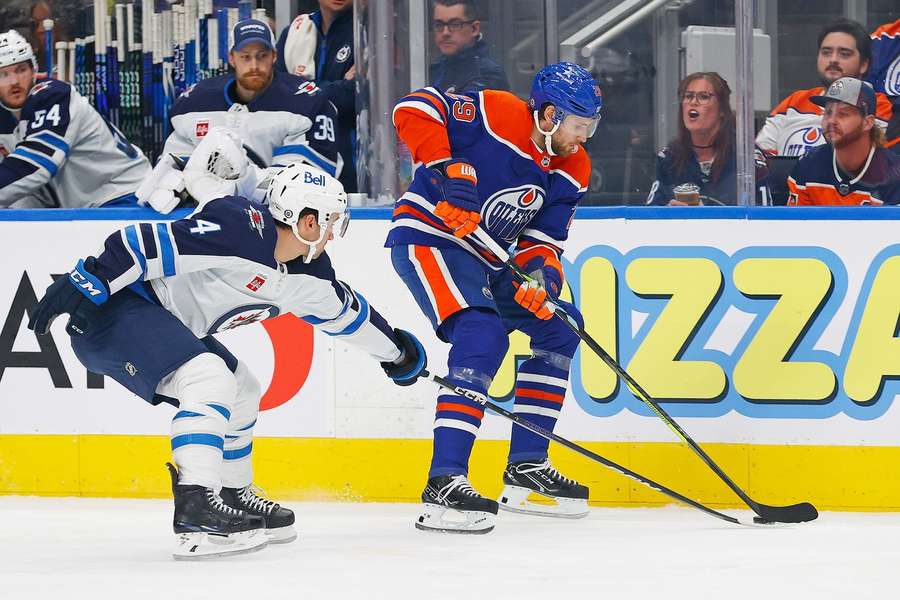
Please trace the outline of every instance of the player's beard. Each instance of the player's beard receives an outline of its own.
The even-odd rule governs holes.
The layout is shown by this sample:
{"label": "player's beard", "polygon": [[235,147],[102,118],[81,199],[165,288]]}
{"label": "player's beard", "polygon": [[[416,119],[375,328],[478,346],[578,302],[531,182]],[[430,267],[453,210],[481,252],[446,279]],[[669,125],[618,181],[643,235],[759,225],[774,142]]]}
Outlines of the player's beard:
{"label": "player's beard", "polygon": [[238,82],[242,88],[255,92],[258,92],[266,88],[270,83],[272,79],[271,73],[267,76],[266,76],[259,72],[250,72],[238,78]]}

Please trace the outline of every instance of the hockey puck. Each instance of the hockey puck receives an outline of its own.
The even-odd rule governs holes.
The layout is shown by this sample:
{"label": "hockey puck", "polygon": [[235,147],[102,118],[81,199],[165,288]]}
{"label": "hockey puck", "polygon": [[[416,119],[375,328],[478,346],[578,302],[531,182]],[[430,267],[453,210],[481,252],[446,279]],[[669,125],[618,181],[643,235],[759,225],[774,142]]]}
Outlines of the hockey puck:
{"label": "hockey puck", "polygon": [[753,522],[757,524],[772,524],[775,522],[773,521],[767,520],[763,518],[758,516],[754,516],[753,518]]}

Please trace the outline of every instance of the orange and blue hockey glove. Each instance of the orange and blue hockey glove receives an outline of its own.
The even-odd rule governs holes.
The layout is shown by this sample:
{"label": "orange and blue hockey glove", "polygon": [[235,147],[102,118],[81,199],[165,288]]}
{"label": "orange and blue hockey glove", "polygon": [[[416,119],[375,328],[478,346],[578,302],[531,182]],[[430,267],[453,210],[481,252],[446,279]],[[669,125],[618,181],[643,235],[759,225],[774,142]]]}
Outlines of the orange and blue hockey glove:
{"label": "orange and blue hockey glove", "polygon": [[464,160],[453,159],[432,167],[432,182],[441,192],[443,199],[437,203],[435,213],[454,233],[455,237],[462,238],[472,233],[477,227],[481,219],[480,213],[481,205],[477,191],[477,175],[474,167]]}

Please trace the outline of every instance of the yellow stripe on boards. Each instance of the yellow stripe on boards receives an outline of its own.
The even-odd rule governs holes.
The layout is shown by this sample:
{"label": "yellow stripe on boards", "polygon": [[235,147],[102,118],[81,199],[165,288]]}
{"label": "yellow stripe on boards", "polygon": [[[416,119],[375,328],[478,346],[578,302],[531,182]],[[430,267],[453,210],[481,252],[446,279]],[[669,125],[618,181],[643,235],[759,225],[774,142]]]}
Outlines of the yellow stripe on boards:
{"label": "yellow stripe on boards", "polygon": [[[255,483],[277,500],[418,502],[426,479],[432,440],[258,438],[254,442]],[[900,510],[900,479],[895,476],[896,465],[900,463],[900,447],[815,446],[780,446],[704,443],[704,448],[731,478],[757,501],[769,504],[787,504],[809,500],[824,510]],[[0,494],[66,496],[170,498],[170,480],[163,465],[170,457],[168,436],[85,435],[0,435]],[[594,442],[584,446],[659,483],[712,507],[743,507],[729,489],[684,445],[676,443],[628,443]],[[563,448],[552,448],[551,457],[561,472],[591,487],[591,504],[609,506],[653,506],[671,503],[668,498],[643,485]],[[495,497],[500,494],[508,441],[477,441],[472,456],[470,478],[480,492]]]}

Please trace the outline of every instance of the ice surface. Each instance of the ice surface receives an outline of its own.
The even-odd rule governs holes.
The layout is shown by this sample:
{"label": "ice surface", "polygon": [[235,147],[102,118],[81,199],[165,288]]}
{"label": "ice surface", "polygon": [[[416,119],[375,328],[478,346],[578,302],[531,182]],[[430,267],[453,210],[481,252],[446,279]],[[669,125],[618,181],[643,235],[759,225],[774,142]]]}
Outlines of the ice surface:
{"label": "ice surface", "polygon": [[755,528],[733,526],[687,508],[637,509],[593,508],[588,519],[571,521],[501,513],[495,531],[485,536],[463,536],[420,532],[412,526],[418,507],[407,504],[344,504],[286,503],[297,512],[300,539],[290,545],[270,546],[259,553],[204,562],[172,561],[171,505],[169,501],[0,497],[0,598],[17,599],[230,599],[405,599],[426,600],[474,598],[624,600],[661,598],[782,600],[895,598],[900,580],[900,545],[896,544],[900,514],[824,513],[817,522],[794,526]]}

